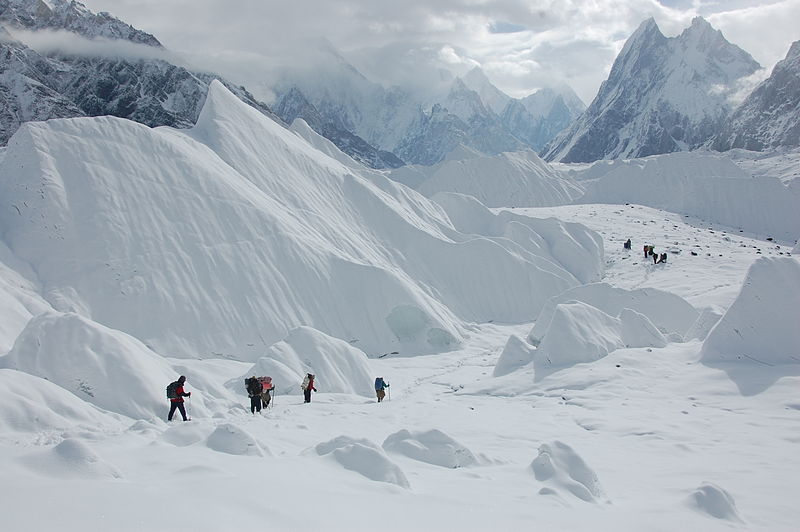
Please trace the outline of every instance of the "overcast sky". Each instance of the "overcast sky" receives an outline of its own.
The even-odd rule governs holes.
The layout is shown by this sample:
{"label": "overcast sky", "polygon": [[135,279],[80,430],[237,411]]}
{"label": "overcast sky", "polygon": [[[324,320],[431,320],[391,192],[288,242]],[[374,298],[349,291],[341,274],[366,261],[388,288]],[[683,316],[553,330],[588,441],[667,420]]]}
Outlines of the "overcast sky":
{"label": "overcast sky", "polygon": [[124,21],[157,37],[166,47],[217,70],[250,85],[269,75],[267,65],[280,61],[302,60],[294,52],[307,40],[325,38],[370,77],[385,84],[402,83],[409,78],[429,74],[431,65],[446,65],[459,73],[479,64],[498,87],[515,97],[525,96],[542,85],[565,81],[587,104],[591,102],[626,39],[646,17],[654,17],[665,36],[675,36],[690,24],[692,18],[701,14],[730,41],[746,50],[769,71],[784,56],[792,42],[800,39],[800,0],[324,0],[81,0],[91,11],[107,11]]}

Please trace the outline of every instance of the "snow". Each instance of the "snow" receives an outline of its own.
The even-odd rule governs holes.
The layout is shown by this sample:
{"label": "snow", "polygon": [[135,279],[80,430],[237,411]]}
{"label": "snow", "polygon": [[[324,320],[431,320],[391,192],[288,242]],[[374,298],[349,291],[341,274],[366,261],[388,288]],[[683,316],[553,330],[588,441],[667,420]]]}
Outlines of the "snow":
{"label": "snow", "polygon": [[[800,490],[798,321],[800,263],[789,251],[798,237],[769,241],[745,210],[733,231],[717,225],[728,207],[706,195],[702,219],[638,204],[582,204],[490,210],[472,196],[442,191],[430,199],[348,161],[314,136],[294,133],[252,113],[214,86],[197,127],[189,131],[145,127],[106,117],[27,124],[15,135],[0,162],[0,469],[5,484],[0,501],[4,530],[235,530],[267,525],[278,530],[503,530],[537,526],[555,530],[717,530],[794,531],[800,518],[794,495]],[[763,179],[721,174],[712,179],[753,183],[730,193],[764,211],[782,208],[774,197],[752,191],[778,177],[764,164]],[[253,374],[272,376],[278,391],[268,409],[251,415],[242,379]],[[704,158],[673,162],[629,161],[614,167],[636,166],[679,180],[708,171]],[[165,386],[185,374],[190,421],[166,422]],[[315,372],[319,391],[307,405],[298,394],[303,373]],[[371,384],[379,374],[391,384],[386,400],[377,404]],[[640,250],[646,243],[670,254],[667,264],[656,264]],[[41,512],[42,493],[69,493],[51,498]]]}
{"label": "snow", "polygon": [[702,218],[707,221],[783,240],[793,240],[800,232],[800,186],[785,186],[779,178],[768,176],[752,178],[725,156],[697,152],[654,156],[619,165],[600,178],[586,186],[586,193],[578,202],[585,203],[634,203]]}

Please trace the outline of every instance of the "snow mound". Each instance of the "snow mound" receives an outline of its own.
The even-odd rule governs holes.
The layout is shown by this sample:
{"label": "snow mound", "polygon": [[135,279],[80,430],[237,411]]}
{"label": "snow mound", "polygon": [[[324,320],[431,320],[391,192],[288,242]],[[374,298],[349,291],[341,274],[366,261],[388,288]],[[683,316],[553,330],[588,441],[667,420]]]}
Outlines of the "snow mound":
{"label": "snow mound", "polygon": [[231,423],[226,423],[218,426],[208,437],[206,441],[207,447],[218,452],[234,455],[242,455],[263,457],[270,454],[269,450],[258,443],[253,436],[243,429]]}
{"label": "snow mound", "polygon": [[44,452],[25,457],[25,461],[30,468],[44,475],[61,479],[122,479],[123,475],[118,468],[102,459],[85,443],[79,440],[69,438],[50,449]]}
{"label": "snow mound", "polygon": [[570,446],[560,441],[542,444],[539,448],[539,453],[530,466],[537,480],[548,485],[548,488],[544,488],[539,493],[546,494],[552,494],[553,490],[557,492],[565,491],[586,502],[593,502],[604,496],[597,475]]}
{"label": "snow mound", "polygon": [[432,173],[415,188],[429,198],[439,192],[453,192],[472,196],[488,207],[544,207],[568,204],[582,195],[583,191],[572,179],[556,170],[545,162],[533,151],[528,150],[519,152],[507,152],[492,156],[483,156],[446,161],[438,165]]}
{"label": "snow mound", "polygon": [[741,290],[733,304],[708,335],[702,346],[702,361],[709,366],[724,368],[746,396],[763,390],[765,385],[784,375],[800,375],[800,329],[797,318],[800,307],[800,262],[793,258],[785,257],[770,258],[762,257],[751,265]]}
{"label": "snow mound", "polygon": [[688,505],[702,513],[720,519],[737,522],[743,522],[738,513],[734,499],[727,491],[711,483],[704,482],[689,496]]}
{"label": "snow mound", "polygon": [[315,131],[310,127],[306,121],[301,118],[296,118],[291,124],[289,129],[307,142],[317,150],[345,165],[352,168],[363,171],[368,171],[365,167],[343,152],[332,142]]}
{"label": "snow mound", "polygon": [[493,371],[493,376],[497,377],[511,373],[529,364],[534,360],[535,352],[535,348],[531,346],[522,338],[511,334],[497,362]]}
{"label": "snow mound", "polygon": [[[0,354],[6,354],[11,348],[16,338],[33,316],[50,309],[50,305],[37,293],[34,285],[24,276],[17,272],[25,269],[24,265],[18,264],[5,244],[0,240],[0,309],[4,309],[0,321]],[[16,268],[11,268],[9,264],[14,264]]]}
{"label": "snow mound", "polygon": [[475,465],[479,462],[471,451],[440,430],[435,429],[427,431],[413,432],[404,429],[387,437],[382,446],[384,450],[400,454],[419,461],[447,468],[456,468]]}
{"label": "snow mound", "polygon": [[601,359],[616,349],[639,347],[664,347],[668,342],[646,316],[630,309],[622,309],[618,318],[609,315],[595,307],[582,302],[574,301],[557,305],[544,336],[534,354],[534,366],[537,371],[567,367],[578,363],[591,362]]}
{"label": "snow mound", "polygon": [[[556,278],[549,281],[558,283],[550,290],[538,285],[538,293],[547,292],[556,295],[561,287],[571,283],[580,284],[598,281],[603,275],[603,241],[600,235],[580,224],[560,221],[554,218],[540,219],[504,211],[495,214],[471,196],[452,193],[439,193],[432,198],[443,207],[455,228],[462,233],[488,236],[497,244],[516,254],[522,253],[529,260]],[[528,302],[538,308],[544,303],[537,300]],[[540,284],[548,281],[535,278],[531,281]]]}
{"label": "snow mound", "polygon": [[800,232],[800,187],[784,185],[780,179],[773,177],[752,178],[726,156],[704,152],[668,154],[633,160],[608,167],[610,171],[599,179],[586,185],[586,194],[575,203],[599,203],[618,204],[633,203],[698,217],[707,221],[785,240],[793,240]]}
{"label": "snow mound", "polygon": [[374,481],[390,483],[408,489],[410,485],[403,471],[387,457],[383,450],[374,442],[364,439],[355,439],[343,435],[326,442],[318,444],[315,449],[320,456],[330,455],[341,465],[346,469],[358,473],[367,478]]}
{"label": "snow mound", "polygon": [[697,339],[698,340],[704,340],[713,327],[717,324],[725,312],[710,307],[706,307],[701,312],[694,324],[686,331],[685,338],[686,341]]}
{"label": "snow mound", "polygon": [[[42,296],[57,310],[76,312],[146,342],[160,353],[187,358],[225,357],[255,362],[262,348],[284,338],[290,329],[305,325],[350,341],[369,354],[396,351],[428,353],[454,349],[464,336],[464,321],[526,321],[549,296],[577,284],[573,276],[565,275],[561,257],[543,251],[538,259],[502,244],[493,236],[458,232],[439,205],[376,172],[361,172],[318,151],[305,140],[245,104],[216,81],[211,83],[198,123],[192,130],[156,129],[109,116],[25,123],[13,136],[0,163],[0,225],[5,243],[21,263],[29,264],[47,290]],[[596,245],[578,263],[600,270],[601,255]]]}
{"label": "snow mound", "polygon": [[166,442],[178,447],[183,447],[191,445],[207,439],[211,430],[210,426],[194,423],[175,422],[177,423],[162,433],[161,439]]}
{"label": "snow mound", "polygon": [[586,303],[612,316],[618,316],[624,307],[633,310],[645,316],[663,333],[677,333],[683,336],[699,317],[698,311],[682,298],[674,294],[653,288],[630,290],[613,287],[606,283],[593,283],[568,290],[549,300],[542,310],[528,336],[528,340],[535,345],[539,344],[548,328],[557,305],[569,301],[578,301]]}
{"label": "snow mound", "polygon": [[164,358],[154,353],[137,340],[121,332],[110,329],[77,314],[51,311],[32,318],[7,356],[0,358],[0,365],[41,377],[71,392],[80,398],[101,408],[131,417],[148,419],[163,416],[168,405],[164,390],[167,384],[175,379],[176,375]]}
{"label": "snow mound", "polygon": [[318,391],[354,394],[369,397],[375,395],[372,383],[373,378],[366,355],[359,349],[342,340],[331,337],[310,327],[299,327],[290,331],[285,339],[270,346],[265,356],[259,359],[247,373],[227,383],[228,387],[238,393],[245,394],[244,379],[250,376],[271,376],[276,387],[276,393],[296,395],[301,393],[300,384],[307,373],[316,375],[315,386]]}
{"label": "snow mound", "polygon": [[36,434],[44,432],[61,432],[67,430],[94,430],[118,426],[118,420],[60,387],[44,379],[10,369],[0,369],[0,434],[7,436],[14,434]]}

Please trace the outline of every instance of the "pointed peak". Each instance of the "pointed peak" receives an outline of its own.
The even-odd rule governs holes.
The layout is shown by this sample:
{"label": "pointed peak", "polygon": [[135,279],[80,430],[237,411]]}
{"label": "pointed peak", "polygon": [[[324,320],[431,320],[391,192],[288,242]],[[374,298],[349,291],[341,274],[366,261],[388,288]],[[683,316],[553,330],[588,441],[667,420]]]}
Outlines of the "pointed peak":
{"label": "pointed peak", "polygon": [[706,20],[702,16],[698,16],[693,19],[691,25],[683,31],[683,35],[693,35],[722,34],[717,30]]}
{"label": "pointed peak", "polygon": [[789,59],[800,56],[800,40],[793,42],[786,56],[786,59]]}

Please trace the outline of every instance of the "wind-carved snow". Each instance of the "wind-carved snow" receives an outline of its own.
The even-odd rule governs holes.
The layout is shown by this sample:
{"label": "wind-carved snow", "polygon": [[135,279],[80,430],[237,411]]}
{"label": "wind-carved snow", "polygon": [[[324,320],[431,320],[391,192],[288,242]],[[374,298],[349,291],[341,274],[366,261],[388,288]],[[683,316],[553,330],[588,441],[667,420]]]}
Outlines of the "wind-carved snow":
{"label": "wind-carved snow", "polygon": [[364,439],[356,439],[342,435],[329,441],[318,444],[315,448],[316,453],[321,456],[330,456],[345,469],[356,472],[371,480],[393,484],[406,489],[410,488],[410,483],[401,468],[391,461],[380,446],[370,440]]}
{"label": "wind-carved snow", "polygon": [[617,349],[643,347],[664,347],[668,342],[646,316],[628,308],[622,309],[618,317],[612,316],[586,303],[575,301],[556,304],[538,347],[534,353],[533,359],[538,379],[540,371],[544,374],[571,366],[577,363],[593,362],[602,358]]}
{"label": "wind-carved snow", "polygon": [[260,457],[271,454],[267,448],[257,442],[253,436],[247,431],[232,423],[223,423],[216,428],[208,437],[205,444],[211,449],[220,452],[235,455],[240,455]]}
{"label": "wind-carved snow", "polygon": [[653,288],[630,290],[613,287],[606,283],[593,283],[568,290],[549,300],[542,310],[528,336],[528,340],[536,346],[540,343],[548,330],[557,306],[561,304],[573,301],[581,302],[596,308],[608,316],[618,316],[626,308],[635,311],[644,316],[663,333],[676,333],[683,336],[699,317],[699,312],[680,296]]}
{"label": "wind-carved snow", "polygon": [[95,480],[102,479],[107,480],[122,479],[123,475],[117,467],[103,459],[86,443],[77,439],[68,438],[49,449],[36,451],[22,460],[33,470],[44,476],[58,479]]}
{"label": "wind-carved snow", "polygon": [[52,311],[32,318],[7,356],[0,358],[0,366],[21,371],[44,378],[62,387],[87,402],[109,411],[135,418],[149,419],[161,416],[165,408],[165,390],[152,383],[169,383],[177,378],[169,363],[162,357],[146,348],[141,342],[119,331],[109,329],[77,314],[64,314]]}
{"label": "wind-carved snow", "polygon": [[743,395],[754,395],[767,389],[783,376],[800,375],[800,330],[797,319],[800,306],[800,263],[794,258],[784,257],[772,258],[762,257],[751,266],[741,290],[735,301],[708,335],[702,346],[702,360],[704,364],[725,370]]}
{"label": "wind-carved snow", "polygon": [[740,516],[733,497],[724,489],[712,483],[707,482],[703,482],[689,497],[687,502],[689,506],[706,515],[719,519],[731,521],[739,523],[743,521]]}
{"label": "wind-carved snow", "polygon": [[656,156],[612,164],[599,163],[592,173],[596,176],[605,168],[609,171],[586,186],[586,193],[575,203],[608,203],[617,204],[634,203],[701,218],[708,221],[780,239],[794,239],[800,232],[800,181],[792,181],[787,187],[776,176],[752,178],[727,157],[705,152],[694,152]]}
{"label": "wind-carved snow", "polygon": [[[573,180],[557,171],[538,157],[532,150],[519,152],[508,152],[493,156],[480,156],[443,161],[432,170],[425,180],[415,186],[418,191],[431,198],[438,192],[454,192],[473,196],[488,207],[541,207],[567,204],[581,196],[584,191]],[[401,179],[409,170],[399,169],[389,174],[392,178],[396,172]]]}
{"label": "wind-carved snow", "polygon": [[[0,220],[11,252],[35,268],[47,301],[60,311],[78,312],[138,338],[162,354],[184,357],[228,356],[246,360],[257,360],[264,346],[279,341],[293,328],[304,324],[353,343],[368,354],[396,351],[422,353],[456,348],[463,337],[463,321],[529,321],[547,298],[579,282],[560,265],[563,256],[583,256],[580,268],[601,271],[599,249],[586,229],[570,228],[583,235],[558,244],[558,254],[523,255],[495,238],[459,232],[439,206],[371,171],[362,175],[313,149],[307,142],[241,102],[216,81],[212,86],[197,125],[193,130],[153,129],[112,117],[28,123],[13,137],[0,165],[0,176],[15,176],[0,183]],[[423,317],[424,328],[409,336],[393,317],[409,309]],[[528,228],[526,238],[538,238]]]}
{"label": "wind-carved snow", "polygon": [[443,432],[437,429],[415,432],[404,429],[387,437],[382,445],[384,450],[406,456],[415,460],[447,468],[458,468],[468,466],[477,465],[478,460],[470,450]]}
{"label": "wind-carved snow", "polygon": [[297,395],[301,394],[300,384],[307,373],[318,375],[315,386],[319,391],[328,392],[354,394],[371,397],[375,394],[371,384],[373,378],[366,355],[359,349],[340,339],[333,338],[310,327],[301,327],[291,330],[285,339],[270,346],[263,357],[259,358],[251,369],[239,378],[233,379],[227,386],[240,394],[246,394],[244,379],[250,376],[271,376],[276,387],[275,393]]}
{"label": "wind-carved snow", "polygon": [[539,453],[530,466],[537,480],[547,485],[538,492],[542,495],[560,495],[565,492],[585,502],[594,502],[604,497],[597,475],[573,448],[562,442],[557,440],[550,443],[544,443],[539,448]]}

